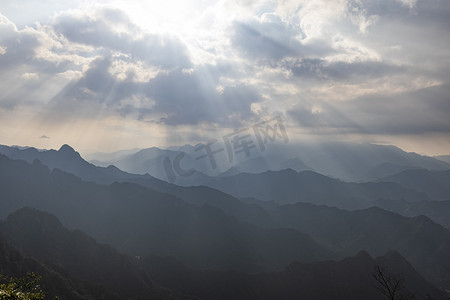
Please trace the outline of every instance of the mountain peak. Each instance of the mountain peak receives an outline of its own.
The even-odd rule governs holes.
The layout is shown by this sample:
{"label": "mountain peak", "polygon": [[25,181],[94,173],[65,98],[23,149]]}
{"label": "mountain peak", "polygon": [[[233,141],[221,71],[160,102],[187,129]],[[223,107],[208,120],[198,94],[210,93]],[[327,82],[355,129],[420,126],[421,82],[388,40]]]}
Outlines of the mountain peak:
{"label": "mountain peak", "polygon": [[45,228],[48,232],[48,230],[57,231],[62,227],[62,225],[58,218],[46,212],[41,211],[35,208],[29,207],[26,206],[8,215],[7,220],[10,224],[15,224],[13,225],[19,226],[20,230],[31,231],[37,230],[37,228]]}
{"label": "mountain peak", "polygon": [[76,151],[70,146],[66,144],[62,145],[60,149],[57,151],[62,152],[70,152],[75,153]]}
{"label": "mountain peak", "polygon": [[366,260],[372,260],[372,258],[368,252],[364,250],[362,250],[358,252],[354,257],[355,258]]}
{"label": "mountain peak", "polygon": [[65,164],[70,162],[73,163],[73,161],[77,161],[81,163],[84,163],[84,161],[78,152],[74,150],[70,145],[64,144],[57,152],[58,159],[62,159],[63,160],[59,163]]}

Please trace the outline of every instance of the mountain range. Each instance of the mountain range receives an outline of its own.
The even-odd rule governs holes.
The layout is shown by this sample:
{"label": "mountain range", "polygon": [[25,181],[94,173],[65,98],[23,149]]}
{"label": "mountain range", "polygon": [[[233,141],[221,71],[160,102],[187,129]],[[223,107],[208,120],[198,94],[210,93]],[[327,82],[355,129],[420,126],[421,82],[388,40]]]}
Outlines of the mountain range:
{"label": "mountain range", "polygon": [[[56,217],[48,213],[39,211],[29,207],[25,207],[10,214],[4,222],[0,223],[0,232],[15,247],[24,255],[40,262],[63,274],[70,274],[71,279],[65,281],[85,282],[94,283],[105,295],[92,295],[93,300],[102,297],[120,299],[129,298],[136,299],[140,298],[177,299],[176,293],[172,293],[143,276],[144,271],[139,268],[133,258],[119,253],[109,246],[98,244],[95,240],[78,230],[67,230]],[[64,290],[55,290],[56,295],[67,297],[68,292]],[[92,285],[92,292],[96,291]],[[76,295],[73,299],[79,299]]]}
{"label": "mountain range", "polygon": [[348,209],[362,208],[372,206],[377,199],[405,199],[410,202],[429,201],[433,199],[424,193],[405,188],[399,184],[389,182],[367,183],[348,183],[335,179],[310,171],[297,172],[290,169],[278,171],[268,171],[258,174],[242,173],[234,176],[215,178],[205,184],[239,198],[253,197],[265,201],[274,201],[278,203],[288,203],[305,202],[323,205],[335,206]]}
{"label": "mountain range", "polygon": [[450,200],[450,170],[440,171],[431,171],[423,169],[415,169],[413,170],[407,170],[376,180],[379,182],[395,182],[405,187],[426,193],[428,195],[434,199],[439,200]]}
{"label": "mountain range", "polygon": [[325,261],[306,264],[295,262],[286,267],[283,271],[277,272],[254,274],[249,274],[233,271],[224,272],[208,271],[197,271],[181,266],[175,262],[171,264],[159,264],[152,259],[146,259],[143,263],[149,266],[150,272],[153,277],[166,286],[176,288],[184,293],[193,294],[203,299],[298,299],[350,299],[382,299],[383,295],[376,290],[377,284],[373,277],[375,266],[389,266],[388,271],[391,278],[397,274],[396,278],[404,280],[405,285],[397,291],[399,297],[413,294],[418,299],[446,299],[445,295],[427,282],[412,268],[410,264],[395,251],[391,251],[374,259],[367,252],[361,251],[355,255],[339,261]]}
{"label": "mountain range", "polygon": [[[450,169],[450,164],[444,160],[412,153],[406,152],[397,147],[386,145],[328,142],[316,143],[286,144],[275,143],[266,145],[264,151],[254,149],[247,155],[233,155],[232,159],[226,154],[224,142],[219,141],[211,145],[206,144],[188,145],[166,149],[162,149],[155,147],[144,149],[121,156],[112,154],[97,155],[88,157],[96,157],[91,162],[97,165],[105,167],[112,164],[125,171],[138,174],[149,174],[160,179],[167,180],[168,176],[163,163],[168,157],[172,162],[178,154],[183,153],[182,165],[184,169],[195,169],[198,173],[197,178],[178,176],[175,183],[181,185],[201,185],[210,176],[229,176],[241,173],[261,173],[267,171],[277,171],[290,168],[298,172],[309,170],[334,178],[338,178],[345,181],[354,181],[358,182],[371,181],[397,173],[404,170],[412,169],[443,170]],[[214,164],[213,166],[205,155],[204,150],[208,145],[212,151],[219,151],[213,156]]]}
{"label": "mountain range", "polygon": [[10,160],[4,156],[0,156],[0,196],[3,216],[23,206],[30,206],[45,210],[56,215],[70,228],[78,228],[88,233],[100,242],[107,243],[119,250],[134,255],[168,255],[173,256],[189,266],[199,268],[227,269],[231,268],[246,271],[277,270],[296,260],[308,262],[336,257],[332,252],[319,245],[309,236],[290,229],[276,228],[260,228],[226,215],[219,209],[209,205],[198,206],[186,203],[177,197],[159,192],[132,183],[114,183],[108,186],[86,182],[75,176],[56,169],[52,171],[36,161],[32,166],[22,161]]}
{"label": "mountain range", "polygon": [[[0,226],[0,231],[8,240],[5,247],[19,250],[37,263],[57,272],[73,290],[94,298],[100,293],[111,293],[111,297],[158,295],[162,297],[214,299],[238,298],[255,299],[275,298],[289,299],[291,295],[302,293],[310,299],[327,299],[329,291],[338,293],[342,299],[352,299],[342,287],[349,284],[359,296],[368,299],[376,299],[376,293],[366,293],[373,267],[384,261],[394,271],[399,270],[413,279],[413,293],[422,297],[429,293],[436,299],[443,299],[442,292],[450,283],[450,231],[448,177],[444,164],[434,170],[408,168],[370,182],[348,182],[320,174],[315,171],[284,169],[259,173],[242,173],[236,168],[215,176],[205,175],[203,186],[179,186],[146,174],[131,174],[113,166],[100,167],[87,162],[71,146],[65,145],[58,150],[43,150],[1,146],[0,165],[0,218],[7,218]],[[96,282],[102,287],[92,292],[90,282]],[[306,283],[298,288],[293,284],[301,278]],[[303,160],[293,158],[292,163],[301,165]],[[319,287],[324,284],[329,288],[321,292]],[[333,284],[331,278],[343,278]],[[133,155],[126,151],[121,157]],[[63,288],[58,294],[67,293]],[[333,277],[326,279],[330,271]]]}
{"label": "mountain range", "polygon": [[[57,218],[50,214],[31,208],[25,207],[9,215],[7,219],[0,224],[0,231],[6,238],[0,237],[1,270],[14,269],[8,274],[17,275],[22,273],[13,267],[18,264],[28,271],[40,271],[44,280],[42,284],[49,296],[57,295],[66,299],[229,299],[290,299],[299,295],[308,299],[379,299],[380,295],[374,287],[379,287],[373,276],[377,267],[386,268],[386,278],[390,277],[402,280],[403,284],[397,292],[401,295],[413,294],[418,298],[445,299],[445,294],[422,278],[407,261],[397,252],[391,251],[374,259],[366,252],[361,251],[354,256],[338,261],[330,260],[312,263],[293,262],[282,271],[251,274],[234,271],[197,270],[187,267],[170,257],[151,256],[136,258],[121,254],[108,246],[99,244],[81,231],[66,229]],[[87,282],[95,282],[97,287],[93,288]]]}

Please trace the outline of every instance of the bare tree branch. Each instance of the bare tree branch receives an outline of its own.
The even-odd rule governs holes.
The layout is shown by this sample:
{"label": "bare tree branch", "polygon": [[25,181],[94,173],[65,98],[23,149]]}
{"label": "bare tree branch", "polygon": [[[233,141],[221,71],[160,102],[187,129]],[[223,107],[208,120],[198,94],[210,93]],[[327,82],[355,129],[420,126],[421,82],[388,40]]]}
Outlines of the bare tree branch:
{"label": "bare tree branch", "polygon": [[375,268],[374,273],[372,274],[377,283],[375,287],[386,299],[393,300],[406,300],[414,298],[414,295],[410,293],[405,294],[407,295],[400,294],[400,290],[404,289],[404,280],[402,277],[391,274],[389,274],[386,266],[382,266],[376,265]]}

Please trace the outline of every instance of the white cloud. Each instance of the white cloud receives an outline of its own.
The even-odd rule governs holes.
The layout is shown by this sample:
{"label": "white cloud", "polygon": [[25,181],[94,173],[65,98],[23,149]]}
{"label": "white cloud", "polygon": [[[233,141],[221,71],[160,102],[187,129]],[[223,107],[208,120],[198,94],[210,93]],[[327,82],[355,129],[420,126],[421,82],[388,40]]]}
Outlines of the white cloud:
{"label": "white cloud", "polygon": [[27,79],[32,79],[36,80],[39,79],[39,74],[35,73],[24,73],[23,75],[22,73],[22,78]]}
{"label": "white cloud", "polygon": [[[68,4],[24,25],[17,26],[4,15],[0,15],[0,88],[4,91],[0,97],[0,110],[17,113],[21,110],[45,112],[48,122],[65,123],[67,119],[93,123],[98,118],[112,118],[135,124],[169,124],[174,128],[186,130],[190,126],[233,127],[277,112],[291,116],[290,122],[302,115],[304,124],[296,125],[312,132],[317,129],[355,130],[355,125],[370,124],[374,132],[420,134],[432,130],[444,132],[449,129],[442,119],[427,128],[418,116],[416,126],[405,121],[403,113],[416,114],[416,109],[403,98],[395,98],[431,86],[446,86],[450,73],[449,2],[434,0],[427,1],[399,0],[378,1],[374,0],[229,1],[211,1],[127,2],[119,0],[105,5],[99,2],[84,5]],[[427,117],[442,116],[432,107],[420,106],[420,101],[413,100]],[[442,106],[445,101],[432,92],[423,102]],[[377,127],[374,122],[379,116],[379,110],[388,116],[383,121],[393,129]],[[395,104],[397,114],[388,114],[385,98]],[[368,104],[360,99],[373,99],[373,107]],[[392,120],[397,117],[403,121],[401,126]],[[45,11],[50,8],[44,0]]]}

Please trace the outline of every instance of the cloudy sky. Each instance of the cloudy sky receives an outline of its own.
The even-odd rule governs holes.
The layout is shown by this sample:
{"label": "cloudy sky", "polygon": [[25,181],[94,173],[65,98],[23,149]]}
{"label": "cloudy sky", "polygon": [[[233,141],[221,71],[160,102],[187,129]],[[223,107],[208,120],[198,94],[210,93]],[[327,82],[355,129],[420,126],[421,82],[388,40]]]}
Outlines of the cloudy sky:
{"label": "cloudy sky", "polygon": [[407,150],[433,155],[450,153],[450,0],[381,0],[227,1],[163,1],[1,0],[0,8],[0,144],[30,145],[42,148],[57,148],[66,142],[81,151],[101,151],[204,142],[274,116],[282,116],[290,139],[298,141],[332,139],[397,145]]}

